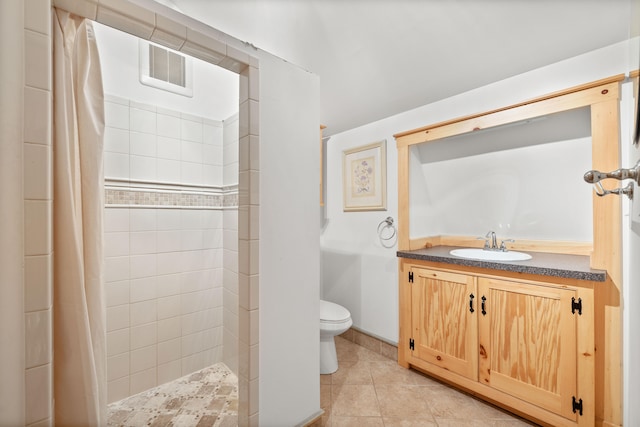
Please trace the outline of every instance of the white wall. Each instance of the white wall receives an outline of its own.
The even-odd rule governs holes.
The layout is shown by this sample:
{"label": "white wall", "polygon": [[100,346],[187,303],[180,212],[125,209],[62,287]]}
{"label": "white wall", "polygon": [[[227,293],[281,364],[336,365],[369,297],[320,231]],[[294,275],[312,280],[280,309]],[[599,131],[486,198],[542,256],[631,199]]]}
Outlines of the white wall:
{"label": "white wall", "polygon": [[260,338],[260,425],[266,427],[297,425],[319,412],[319,247],[318,177],[319,173],[318,133],[319,129],[319,82],[318,77],[275,58],[263,55],[260,64],[260,245],[259,249],[260,293],[260,314],[259,318]]}
{"label": "white wall", "polygon": [[[376,227],[388,214],[397,220],[397,154],[393,134],[453,118],[502,107],[566,88],[628,71],[628,43],[620,43],[495,83],[364,126],[332,136],[328,143],[327,154],[327,180],[326,225],[321,238],[322,266],[322,293],[324,298],[341,304],[351,311],[355,327],[392,342],[398,342],[397,262],[394,249],[382,249],[376,236]],[[387,173],[388,207],[386,212],[342,212],[342,151],[382,139],[387,139]],[[489,230],[479,229],[480,234]],[[452,188],[450,193],[455,194],[456,189]]]}

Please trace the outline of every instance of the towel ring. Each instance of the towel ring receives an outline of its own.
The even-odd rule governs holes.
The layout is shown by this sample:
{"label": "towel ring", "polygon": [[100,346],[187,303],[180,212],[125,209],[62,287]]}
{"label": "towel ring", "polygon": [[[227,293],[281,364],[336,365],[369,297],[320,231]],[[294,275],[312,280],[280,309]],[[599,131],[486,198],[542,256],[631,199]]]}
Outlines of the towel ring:
{"label": "towel ring", "polygon": [[[387,218],[380,222],[377,228],[377,232],[381,243],[383,247],[389,248],[395,245],[395,240],[389,244],[385,243],[395,238],[397,234],[397,231],[395,227],[393,218],[389,216]],[[385,230],[391,227],[391,232],[387,232],[386,237],[384,234]]]}

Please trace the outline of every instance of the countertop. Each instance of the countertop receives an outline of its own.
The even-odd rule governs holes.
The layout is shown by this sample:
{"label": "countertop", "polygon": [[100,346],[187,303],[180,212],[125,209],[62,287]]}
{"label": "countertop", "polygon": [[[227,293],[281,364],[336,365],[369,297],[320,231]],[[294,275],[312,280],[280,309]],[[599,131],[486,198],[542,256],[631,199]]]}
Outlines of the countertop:
{"label": "countertop", "polygon": [[456,246],[436,246],[434,247],[408,251],[397,251],[397,257],[404,258],[445,263],[463,266],[476,267],[506,271],[583,280],[603,282],[606,280],[606,271],[591,269],[589,256],[535,252],[526,252],[533,258],[525,261],[484,261],[461,258],[449,254],[451,250],[461,248]]}

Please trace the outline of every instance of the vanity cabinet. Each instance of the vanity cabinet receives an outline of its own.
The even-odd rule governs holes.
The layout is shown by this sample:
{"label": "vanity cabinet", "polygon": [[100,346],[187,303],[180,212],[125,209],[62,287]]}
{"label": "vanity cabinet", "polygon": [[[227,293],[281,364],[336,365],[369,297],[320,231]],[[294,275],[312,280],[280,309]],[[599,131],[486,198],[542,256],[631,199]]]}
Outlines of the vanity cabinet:
{"label": "vanity cabinet", "polygon": [[594,425],[593,348],[593,304],[584,305],[592,300],[593,289],[588,281],[586,287],[572,286],[564,279],[537,278],[530,275],[524,280],[478,269],[469,271],[456,266],[434,267],[429,263],[403,259],[400,266],[405,278],[401,285],[401,339],[407,339],[404,351],[399,351],[399,363],[436,376],[490,401],[542,424],[558,426]]}

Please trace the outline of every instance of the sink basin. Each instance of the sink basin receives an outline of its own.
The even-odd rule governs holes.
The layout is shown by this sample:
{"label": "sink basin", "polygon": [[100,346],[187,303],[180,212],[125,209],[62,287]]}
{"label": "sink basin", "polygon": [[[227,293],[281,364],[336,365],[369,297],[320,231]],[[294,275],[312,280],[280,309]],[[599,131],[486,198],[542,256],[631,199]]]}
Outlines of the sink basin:
{"label": "sink basin", "polygon": [[531,259],[531,255],[525,253],[514,251],[508,251],[504,252],[500,251],[493,251],[476,248],[464,248],[462,249],[455,249],[450,251],[450,254],[454,256],[467,259],[487,261],[523,261]]}

